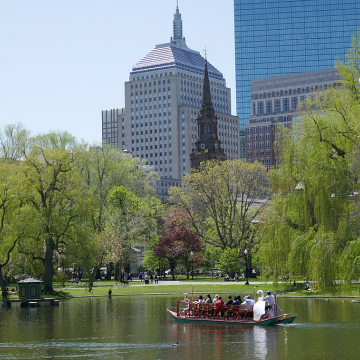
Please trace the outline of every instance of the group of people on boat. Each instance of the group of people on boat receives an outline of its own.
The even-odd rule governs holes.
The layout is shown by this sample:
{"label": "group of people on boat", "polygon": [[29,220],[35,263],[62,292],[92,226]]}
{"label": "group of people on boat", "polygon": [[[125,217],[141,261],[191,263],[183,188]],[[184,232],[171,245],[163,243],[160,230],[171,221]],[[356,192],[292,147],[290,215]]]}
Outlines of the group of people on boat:
{"label": "group of people on boat", "polygon": [[[204,299],[202,295],[199,295],[198,300],[193,301],[194,304],[201,304],[203,303],[214,304],[218,303],[220,305],[242,305],[253,306],[255,303],[250,294],[245,296],[243,302],[240,295],[234,296],[234,300],[232,295],[229,295],[226,302],[224,301],[222,297],[217,294],[216,294],[214,298],[212,299],[210,294],[207,294],[206,298]],[[186,293],[184,301],[186,302],[190,301],[189,300]]]}
{"label": "group of people on boat", "polygon": [[250,295],[246,295],[242,301],[240,294],[235,296],[229,295],[226,301],[221,297],[217,293],[213,299],[210,294],[207,294],[205,298],[201,295],[199,295],[197,300],[189,300],[186,293],[184,300],[187,305],[187,309],[198,309],[202,308],[198,305],[205,304],[212,304],[210,314],[218,314],[223,317],[225,313],[224,309],[235,309],[237,304],[245,313],[247,312],[252,314],[255,310],[255,313],[260,312],[259,318],[267,318],[275,316],[275,308],[276,300],[274,294],[273,296],[269,290],[265,298],[262,290],[258,290],[257,295],[259,296],[256,303],[254,299]]}

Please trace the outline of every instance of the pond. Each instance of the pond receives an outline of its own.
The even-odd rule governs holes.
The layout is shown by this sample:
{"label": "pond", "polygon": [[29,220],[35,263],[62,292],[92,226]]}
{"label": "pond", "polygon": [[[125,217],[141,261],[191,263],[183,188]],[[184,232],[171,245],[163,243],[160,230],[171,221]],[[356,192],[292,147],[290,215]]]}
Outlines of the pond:
{"label": "pond", "polygon": [[[315,359],[358,358],[360,349],[360,304],[351,303],[348,299],[278,299],[279,306],[289,312],[298,312],[298,317],[292,325],[281,326],[244,328],[232,325],[175,324],[166,310],[167,307],[174,307],[178,298],[173,296],[142,296],[114,297],[110,299],[106,297],[75,299],[61,301],[59,307],[53,307],[42,302],[39,308],[20,308],[19,304],[13,304],[12,309],[0,309],[0,359],[62,359],[66,358],[107,359],[287,359],[303,359],[309,357]],[[171,346],[179,341],[179,347]]]}

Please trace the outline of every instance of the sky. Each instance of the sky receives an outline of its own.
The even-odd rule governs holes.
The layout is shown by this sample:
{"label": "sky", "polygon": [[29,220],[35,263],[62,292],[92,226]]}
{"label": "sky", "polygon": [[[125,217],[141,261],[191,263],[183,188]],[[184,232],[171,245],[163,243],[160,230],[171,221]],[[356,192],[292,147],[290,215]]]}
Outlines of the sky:
{"label": "sky", "polygon": [[[22,123],[33,135],[46,133],[50,131],[67,131],[80,140],[84,140],[91,144],[101,144],[101,111],[124,107],[124,82],[128,81],[131,68],[158,44],[169,42],[172,32],[172,23],[177,0],[0,0],[0,128],[7,124]],[[201,52],[206,47],[208,61],[224,74],[228,87],[232,89],[232,114],[236,114],[235,103],[235,62],[233,4],[233,0],[179,0],[179,7],[183,22],[183,33],[190,48]]]}

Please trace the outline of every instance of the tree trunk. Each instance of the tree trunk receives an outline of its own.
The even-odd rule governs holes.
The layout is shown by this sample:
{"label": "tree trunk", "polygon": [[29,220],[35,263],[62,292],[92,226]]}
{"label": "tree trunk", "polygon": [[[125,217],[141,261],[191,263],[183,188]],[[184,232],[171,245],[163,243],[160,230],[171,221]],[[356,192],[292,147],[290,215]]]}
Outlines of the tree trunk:
{"label": "tree trunk", "polygon": [[95,268],[95,275],[96,273],[95,278],[96,280],[101,279],[101,275],[100,268],[99,266]]}
{"label": "tree trunk", "polygon": [[45,269],[44,278],[44,292],[47,293],[51,293],[53,290],[53,277],[54,273],[53,262],[53,256],[55,248],[55,245],[52,239],[47,241],[46,246],[45,257],[43,261]]}
{"label": "tree trunk", "polygon": [[92,290],[93,284],[93,278],[94,280],[93,276],[93,272],[90,270],[88,271],[89,277],[89,292],[93,291]]}
{"label": "tree trunk", "polygon": [[175,281],[175,266],[173,265],[170,266],[172,275],[172,280]]}
{"label": "tree trunk", "polygon": [[0,284],[2,295],[3,300],[7,300],[8,296],[8,293],[7,293],[5,280],[3,276],[2,271],[3,267],[1,265],[0,268]]}
{"label": "tree trunk", "polygon": [[[113,264],[111,263],[107,265],[107,272],[105,278],[107,280],[111,280],[111,273],[113,268]],[[115,273],[115,280],[116,278],[116,271]]]}

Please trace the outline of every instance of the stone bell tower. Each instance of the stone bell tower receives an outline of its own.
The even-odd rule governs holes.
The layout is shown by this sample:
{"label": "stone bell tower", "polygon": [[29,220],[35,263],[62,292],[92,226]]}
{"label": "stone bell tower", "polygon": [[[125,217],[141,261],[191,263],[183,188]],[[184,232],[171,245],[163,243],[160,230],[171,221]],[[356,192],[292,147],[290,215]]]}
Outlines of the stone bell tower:
{"label": "stone bell tower", "polygon": [[228,159],[221,146],[221,142],[218,138],[218,129],[217,122],[218,120],[212,103],[210,85],[207,63],[205,59],[205,69],[203,91],[202,104],[197,119],[197,140],[190,156],[191,164],[191,169],[198,169],[201,162],[209,160],[216,160],[223,161]]}

